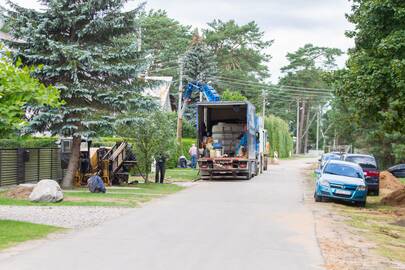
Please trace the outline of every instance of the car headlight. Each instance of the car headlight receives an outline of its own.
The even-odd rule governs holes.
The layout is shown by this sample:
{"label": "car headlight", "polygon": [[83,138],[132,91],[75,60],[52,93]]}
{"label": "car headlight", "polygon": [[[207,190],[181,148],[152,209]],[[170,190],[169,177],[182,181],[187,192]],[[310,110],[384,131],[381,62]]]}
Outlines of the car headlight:
{"label": "car headlight", "polygon": [[330,185],[328,181],[323,179],[320,181],[320,185],[327,187],[330,187]]}
{"label": "car headlight", "polygon": [[367,189],[366,186],[361,185],[357,187],[357,190],[360,191],[365,191]]}

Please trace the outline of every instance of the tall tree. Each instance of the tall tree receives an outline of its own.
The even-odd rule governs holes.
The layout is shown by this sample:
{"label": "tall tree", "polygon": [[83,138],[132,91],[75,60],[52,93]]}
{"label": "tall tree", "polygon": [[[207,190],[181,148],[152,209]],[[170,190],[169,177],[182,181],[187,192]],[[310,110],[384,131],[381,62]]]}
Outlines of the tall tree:
{"label": "tall tree", "polygon": [[11,33],[18,39],[26,41],[22,43],[9,43],[15,52],[15,56],[21,58],[24,65],[43,65],[42,69],[35,71],[34,75],[45,85],[54,85],[61,90],[61,98],[66,102],[60,109],[36,108],[37,113],[32,120],[32,127],[36,129],[47,129],[59,134],[73,137],[72,153],[67,172],[63,180],[63,186],[71,186],[78,165],[81,137],[95,134],[93,130],[101,125],[107,128],[117,114],[125,110],[129,102],[134,101],[134,94],[140,91],[138,76],[145,68],[145,63],[138,52],[136,43],[137,17],[142,6],[127,12],[121,11],[126,0],[115,0],[103,1],[95,0],[83,1],[61,0],[44,0],[45,9],[38,11],[19,6],[9,1],[10,9],[7,10],[6,21],[12,30]]}
{"label": "tall tree", "polygon": [[168,17],[166,11],[162,10],[151,10],[151,11],[143,13],[140,20],[142,34],[142,50],[152,53],[154,62],[149,71],[155,73],[172,76],[176,76],[178,73],[179,62],[178,64],[179,57],[185,53],[189,46],[192,35],[190,29],[192,27],[182,25],[177,21]]}
{"label": "tall tree", "polygon": [[[47,87],[41,83],[36,79],[31,77],[30,73],[34,71],[33,67],[23,67],[19,60],[15,66],[9,55],[5,54],[0,57],[0,136],[4,137],[21,128],[25,125],[25,108],[29,105],[39,105],[56,107],[60,105],[59,98],[59,91],[52,86]],[[0,45],[0,50],[4,49]]]}
{"label": "tall tree", "polygon": [[[332,99],[331,92],[322,89],[331,88],[327,78],[327,74],[336,68],[336,57],[342,55],[342,50],[335,48],[321,47],[307,44],[293,52],[288,53],[286,57],[289,63],[281,69],[284,75],[280,79],[278,88],[271,91],[272,96],[268,97],[273,105],[270,111],[277,116],[284,117],[290,124],[292,130],[296,133],[296,100],[299,100],[300,116],[299,130],[297,139],[300,153],[305,152],[308,148],[309,144],[314,141],[315,127],[310,125],[314,121],[319,109],[319,105],[323,104]],[[276,100],[275,104],[272,103],[272,99]]]}
{"label": "tall tree", "polygon": [[[371,151],[380,161],[384,165],[405,161],[405,37],[405,2],[400,0],[353,0],[352,14],[348,16],[349,21],[355,25],[355,30],[347,33],[349,37],[354,38],[356,46],[349,53],[349,59],[347,63],[347,70],[342,71],[337,82],[337,89],[336,94],[343,105],[352,111],[352,118],[360,134],[357,138],[362,138],[365,142],[358,145]],[[354,142],[359,143],[359,139]]]}
{"label": "tall tree", "polygon": [[260,97],[261,87],[253,84],[246,84],[246,82],[264,82],[270,75],[267,66],[270,56],[267,51],[271,48],[272,41],[265,40],[264,32],[260,30],[259,26],[253,21],[243,25],[239,25],[233,20],[227,21],[215,20],[208,24],[208,28],[204,30],[205,40],[208,46],[217,57],[218,65],[218,89],[224,89],[235,90],[240,92],[259,107],[261,106]]}

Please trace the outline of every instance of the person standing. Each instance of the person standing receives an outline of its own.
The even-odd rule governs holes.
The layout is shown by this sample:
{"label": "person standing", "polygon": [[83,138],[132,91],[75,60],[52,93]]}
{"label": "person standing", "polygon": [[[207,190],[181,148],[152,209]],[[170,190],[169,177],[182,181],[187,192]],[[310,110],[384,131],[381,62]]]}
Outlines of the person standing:
{"label": "person standing", "polygon": [[163,154],[159,154],[155,159],[156,163],[155,179],[155,183],[159,183],[163,184],[164,182],[165,170],[165,166],[166,158]]}
{"label": "person standing", "polygon": [[196,167],[198,155],[198,150],[196,146],[194,145],[196,144],[192,144],[191,148],[189,149],[189,153],[191,157],[191,167],[195,169]]}

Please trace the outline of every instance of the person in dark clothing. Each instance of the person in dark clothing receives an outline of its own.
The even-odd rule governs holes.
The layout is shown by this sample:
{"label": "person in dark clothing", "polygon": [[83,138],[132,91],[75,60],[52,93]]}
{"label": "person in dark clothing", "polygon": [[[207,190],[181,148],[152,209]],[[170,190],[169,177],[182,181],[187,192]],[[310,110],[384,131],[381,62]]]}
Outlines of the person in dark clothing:
{"label": "person in dark clothing", "polygon": [[163,155],[161,154],[157,156],[155,160],[156,160],[156,164],[155,179],[155,183],[159,183],[163,184],[164,180],[165,172],[165,167],[166,157]]}

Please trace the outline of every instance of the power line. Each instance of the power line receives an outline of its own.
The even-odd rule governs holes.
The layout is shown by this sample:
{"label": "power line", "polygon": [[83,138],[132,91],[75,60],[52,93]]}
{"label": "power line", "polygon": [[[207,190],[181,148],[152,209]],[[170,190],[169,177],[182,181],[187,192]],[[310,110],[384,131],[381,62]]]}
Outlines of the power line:
{"label": "power line", "polygon": [[252,84],[258,85],[259,86],[274,87],[278,88],[282,87],[287,88],[291,88],[301,90],[312,90],[315,92],[325,92],[329,93],[333,91],[333,89],[317,88],[302,87],[286,85],[280,85],[268,84],[250,81],[234,79],[235,78],[230,78],[222,76],[217,76],[217,78],[219,78],[231,81],[242,82],[242,83],[249,82]]}

